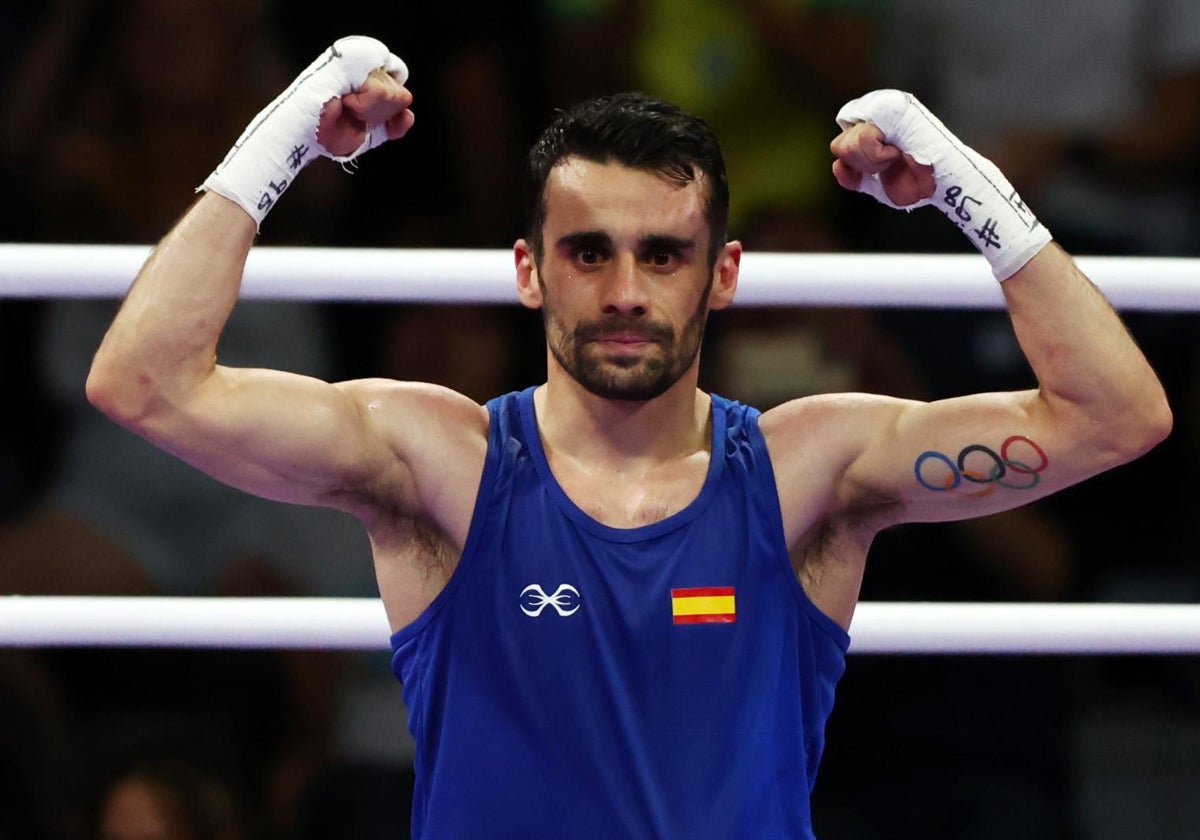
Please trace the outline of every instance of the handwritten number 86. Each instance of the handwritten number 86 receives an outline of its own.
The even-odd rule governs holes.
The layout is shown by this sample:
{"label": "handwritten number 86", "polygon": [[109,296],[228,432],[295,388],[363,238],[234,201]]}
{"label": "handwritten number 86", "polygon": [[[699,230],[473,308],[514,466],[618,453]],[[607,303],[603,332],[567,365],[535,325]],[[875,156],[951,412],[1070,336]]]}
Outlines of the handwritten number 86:
{"label": "handwritten number 86", "polygon": [[[968,203],[980,206],[982,202],[970,196],[962,196],[963,191],[962,187],[954,186],[946,190],[944,201],[947,205],[954,208],[956,216],[965,222],[970,222],[972,219]],[[961,195],[961,201],[958,200]]]}

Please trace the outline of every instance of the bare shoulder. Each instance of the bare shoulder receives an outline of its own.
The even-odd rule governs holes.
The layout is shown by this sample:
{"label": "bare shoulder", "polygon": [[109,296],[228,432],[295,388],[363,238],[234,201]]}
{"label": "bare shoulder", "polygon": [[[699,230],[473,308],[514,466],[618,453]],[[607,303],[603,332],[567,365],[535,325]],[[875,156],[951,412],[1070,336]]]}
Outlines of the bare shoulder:
{"label": "bare shoulder", "polygon": [[[431,383],[399,381],[379,378],[342,381],[336,386],[354,402],[369,421],[382,420],[401,433],[407,431],[420,436],[428,434],[487,434],[487,411],[485,407],[451,389]],[[407,429],[394,426],[390,421],[407,418]]]}
{"label": "bare shoulder", "polygon": [[789,401],[763,413],[759,424],[773,453],[780,452],[778,457],[786,461],[790,454],[815,445],[823,449],[834,448],[835,452],[850,453],[886,430],[906,406],[913,405],[911,401],[881,395],[864,393],[837,393],[816,395]]}
{"label": "bare shoulder", "polygon": [[487,408],[459,393],[439,385],[379,379],[345,381],[336,385],[355,406],[371,436],[380,442],[384,461],[377,473],[378,481],[356,489],[372,513],[390,518],[415,517],[430,519],[450,534],[467,521],[486,454],[488,422]]}
{"label": "bare shoulder", "polygon": [[889,433],[899,415],[911,401],[865,393],[818,394],[787,402],[764,413],[759,422],[772,460],[789,542],[794,544],[817,524],[827,523],[834,517],[867,513],[888,501],[855,494],[855,485],[846,481],[847,472],[864,451]]}

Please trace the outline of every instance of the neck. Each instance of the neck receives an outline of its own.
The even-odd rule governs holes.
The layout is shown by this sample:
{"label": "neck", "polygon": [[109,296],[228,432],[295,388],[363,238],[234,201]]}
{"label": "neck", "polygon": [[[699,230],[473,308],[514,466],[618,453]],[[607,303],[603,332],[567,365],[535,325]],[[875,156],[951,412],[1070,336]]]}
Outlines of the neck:
{"label": "neck", "polygon": [[618,470],[641,467],[685,457],[708,447],[710,400],[697,386],[697,370],[694,366],[662,395],[647,401],[624,401],[601,398],[587,391],[564,371],[555,369],[551,361],[551,373],[546,384],[534,393],[539,429],[547,450],[602,467]]}

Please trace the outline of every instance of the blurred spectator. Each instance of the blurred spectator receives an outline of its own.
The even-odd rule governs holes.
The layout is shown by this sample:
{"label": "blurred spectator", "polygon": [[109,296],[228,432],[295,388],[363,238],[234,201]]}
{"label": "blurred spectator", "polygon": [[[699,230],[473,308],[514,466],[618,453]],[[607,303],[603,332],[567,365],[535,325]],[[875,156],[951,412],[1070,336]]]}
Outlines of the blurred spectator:
{"label": "blurred spectator", "polygon": [[[49,5],[21,57],[4,108],[6,168],[25,193],[32,239],[146,244],[161,236],[257,110],[286,85],[265,0],[124,0],[105,4],[64,1]],[[46,440],[31,472],[44,480],[45,495],[0,529],[0,584],[9,592],[56,594],[374,595],[375,586],[366,538],[349,516],[265,502],[223,487],[139,441],[89,408],[82,393],[89,362],[112,315],[112,301],[53,301],[37,334],[30,376],[63,418],[61,442]],[[338,704],[346,702],[333,657],[308,653],[210,654],[194,651],[67,651],[46,651],[38,658],[70,702],[71,738],[84,756],[114,741],[203,743],[235,769],[248,800],[260,804],[277,826],[295,822],[301,801],[334,749]],[[319,305],[258,303],[240,306],[221,345],[223,363],[274,366],[330,378],[335,370]],[[314,167],[263,236],[278,243],[303,237],[319,206],[323,220],[349,179],[333,164]],[[393,740],[403,744],[399,723],[392,727]],[[67,89],[74,91],[69,109],[62,104]]]}
{"label": "blurred spectator", "polygon": [[[29,194],[28,211],[39,220],[38,238],[51,241],[151,242],[169,227],[193,190],[265,99],[283,87],[263,0],[171,1],[126,0],[108,5],[63,1],[52,6],[23,58],[5,116],[10,154],[25,157],[21,168],[38,187]],[[31,513],[31,522],[43,524],[22,545],[47,540],[46,564],[32,564],[74,592],[88,591],[75,581],[93,564],[73,563],[80,555],[111,559],[110,567],[131,558],[149,581],[114,573],[131,591],[198,594],[213,591],[231,558],[256,553],[305,590],[357,595],[373,586],[364,538],[342,517],[273,505],[227,490],[166,458],[156,456],[88,407],[81,392],[89,361],[112,315],[112,301],[55,301],[48,309],[31,371],[38,384],[59,407],[65,422],[61,469],[51,473],[52,456],[43,460],[42,479],[49,482],[51,508]],[[240,307],[222,346],[223,361],[247,366],[270,365],[328,377],[333,369],[320,308],[311,304],[257,304]],[[54,93],[70,83],[85,88],[69,111],[56,107]],[[312,184],[339,183],[343,175],[332,167],[313,167]],[[302,211],[273,220],[275,231],[302,224]],[[121,591],[95,574],[93,584],[104,592]],[[359,565],[330,563],[329,558],[358,556]],[[167,161],[147,168],[146,160]],[[42,580],[40,592],[54,586]]]}
{"label": "blurred spectator", "polygon": [[249,836],[242,828],[233,795],[223,785],[200,769],[189,764],[175,761],[151,763],[134,767],[118,774],[105,790],[99,805],[96,821],[96,840],[244,840]]}
{"label": "blurred spectator", "polygon": [[561,99],[570,101],[632,87],[674,102],[705,119],[720,138],[731,185],[730,230],[733,238],[769,240],[774,250],[836,250],[840,248],[835,222],[846,199],[830,177],[828,143],[837,129],[832,117],[842,102],[862,92],[874,79],[880,3],[869,0],[832,0],[816,3],[799,0],[757,0],[736,4],[708,0],[544,0],[554,28],[550,45],[552,88]]}
{"label": "blurred spectator", "polygon": [[1190,0],[1063,0],[1050,4],[1024,0],[1005,4],[1002,14],[987,0],[893,0],[895,16],[886,43],[883,75],[890,86],[914,90],[948,125],[959,127],[965,141],[996,162],[1048,226],[1072,253],[1197,254],[1194,220],[1200,204],[1195,187],[1200,170],[1195,138],[1200,130],[1200,6]]}
{"label": "blurred spectator", "polygon": [[74,792],[84,780],[68,732],[68,709],[59,687],[50,680],[34,652],[23,650],[0,650],[0,838],[18,840],[72,840],[82,836],[85,819]]}

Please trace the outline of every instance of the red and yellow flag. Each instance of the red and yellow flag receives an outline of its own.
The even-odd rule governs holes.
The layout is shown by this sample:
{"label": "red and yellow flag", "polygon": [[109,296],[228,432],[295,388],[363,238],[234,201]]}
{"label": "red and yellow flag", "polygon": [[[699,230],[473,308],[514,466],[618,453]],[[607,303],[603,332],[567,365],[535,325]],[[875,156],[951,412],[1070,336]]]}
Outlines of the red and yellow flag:
{"label": "red and yellow flag", "polygon": [[679,588],[671,590],[673,623],[678,624],[721,623],[734,623],[736,619],[735,587],[720,587]]}

